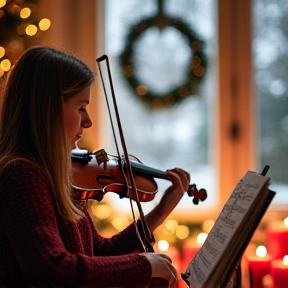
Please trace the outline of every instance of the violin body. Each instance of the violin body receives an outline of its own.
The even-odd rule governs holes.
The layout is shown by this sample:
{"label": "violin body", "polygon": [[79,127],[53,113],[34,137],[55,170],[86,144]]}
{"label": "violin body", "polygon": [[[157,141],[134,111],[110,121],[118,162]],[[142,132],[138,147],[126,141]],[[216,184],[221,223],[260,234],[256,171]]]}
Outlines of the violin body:
{"label": "violin body", "polygon": [[[129,160],[133,173],[133,177],[136,188],[136,195],[133,188],[127,185],[126,172],[126,165],[124,159],[106,153],[104,149],[102,149],[92,153],[87,150],[76,149],[72,151],[72,169],[71,182],[75,192],[77,200],[84,200],[93,199],[99,201],[101,201],[106,193],[111,192],[118,194],[120,198],[128,198],[137,201],[137,197],[140,202],[148,202],[154,199],[156,194],[158,191],[158,187],[154,178],[169,180],[167,174],[160,170],[147,166],[142,163],[135,156],[129,156]],[[204,201],[207,197],[207,192],[203,188],[198,191],[196,184],[190,184],[187,193],[189,197],[193,197],[193,204],[198,205],[199,201]]]}
{"label": "violin body", "polygon": [[[79,194],[78,200],[94,199],[100,202],[106,193],[111,192],[118,194],[120,198],[126,198],[130,197],[131,199],[136,200],[132,188],[127,186],[125,176],[125,164],[123,160],[116,156],[108,155],[103,149],[93,153],[86,150],[82,150],[72,153],[72,174],[71,178],[72,186],[76,189],[76,193]],[[158,191],[157,183],[155,182],[154,178],[148,175],[144,175],[141,172],[133,171],[134,180],[137,188],[138,196],[142,202],[152,201]],[[138,165],[144,165],[137,161],[137,159],[131,157],[131,163],[136,161]]]}

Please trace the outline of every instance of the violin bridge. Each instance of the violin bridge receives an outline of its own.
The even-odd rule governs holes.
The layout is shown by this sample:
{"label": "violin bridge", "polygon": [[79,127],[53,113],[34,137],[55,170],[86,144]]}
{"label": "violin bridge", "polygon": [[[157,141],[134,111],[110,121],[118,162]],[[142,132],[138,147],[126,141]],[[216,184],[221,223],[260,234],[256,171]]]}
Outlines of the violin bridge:
{"label": "violin bridge", "polygon": [[107,162],[109,159],[107,154],[105,150],[103,149],[101,149],[95,152],[94,153],[94,154],[96,157],[97,162],[99,165],[104,162]]}

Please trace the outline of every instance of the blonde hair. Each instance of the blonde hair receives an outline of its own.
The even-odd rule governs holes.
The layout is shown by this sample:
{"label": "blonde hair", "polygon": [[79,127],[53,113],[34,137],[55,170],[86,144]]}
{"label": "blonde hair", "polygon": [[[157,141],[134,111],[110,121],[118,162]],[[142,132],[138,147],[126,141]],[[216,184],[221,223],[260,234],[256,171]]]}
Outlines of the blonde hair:
{"label": "blonde hair", "polygon": [[5,87],[0,126],[0,164],[4,167],[10,162],[20,158],[24,158],[41,166],[47,176],[59,214],[66,220],[77,221],[83,214],[74,201],[70,185],[71,153],[64,121],[64,102],[90,85],[94,80],[94,74],[83,62],[76,58],[54,49],[46,47],[35,47],[26,51],[18,61],[10,74]]}

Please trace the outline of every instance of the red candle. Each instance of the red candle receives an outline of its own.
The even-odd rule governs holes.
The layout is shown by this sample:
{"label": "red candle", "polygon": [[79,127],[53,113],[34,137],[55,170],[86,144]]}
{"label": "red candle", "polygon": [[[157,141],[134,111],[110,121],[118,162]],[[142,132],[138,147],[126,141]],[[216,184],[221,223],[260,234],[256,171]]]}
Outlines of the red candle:
{"label": "red candle", "polygon": [[[202,244],[198,242],[195,238],[190,238],[183,241],[183,251],[181,261],[181,269],[180,273],[185,273],[186,270],[189,264],[198,252],[202,245]],[[178,288],[187,288],[187,284],[182,280],[178,282]]]}
{"label": "red candle", "polygon": [[283,259],[284,255],[288,255],[288,229],[284,223],[284,221],[277,221],[272,223],[267,227],[266,234],[267,239],[266,241],[266,245],[268,252],[272,255],[273,259]]}
{"label": "red candle", "polygon": [[287,260],[288,256],[285,256],[283,260],[278,260],[280,259],[274,260],[272,261],[271,266],[271,274],[273,281],[273,288],[284,288],[288,287],[288,265]]}
{"label": "red candle", "polygon": [[170,258],[172,261],[173,266],[174,266],[178,273],[178,288],[179,286],[180,281],[182,281],[180,275],[180,253],[178,249],[175,245],[171,244],[164,240],[160,241],[159,241],[157,247],[155,247],[155,251],[161,253],[165,254],[170,257]]}
{"label": "red candle", "polygon": [[[270,274],[271,268],[271,262],[272,258],[270,254],[266,254],[267,252],[266,248],[263,246],[259,246],[256,250],[256,252],[249,250],[245,253],[245,255],[248,261],[248,263],[252,273],[253,283],[253,288],[262,288],[263,286],[263,277],[268,274]],[[264,253],[263,254],[261,250],[259,249],[264,249]]]}

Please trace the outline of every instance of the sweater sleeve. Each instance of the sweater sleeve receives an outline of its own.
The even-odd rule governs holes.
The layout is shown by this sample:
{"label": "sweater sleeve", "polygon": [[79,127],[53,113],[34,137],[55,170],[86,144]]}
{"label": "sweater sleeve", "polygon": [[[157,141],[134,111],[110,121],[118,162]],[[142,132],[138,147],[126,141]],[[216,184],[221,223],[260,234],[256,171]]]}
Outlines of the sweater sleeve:
{"label": "sweater sleeve", "polygon": [[[47,179],[40,168],[26,161],[18,161],[10,164],[6,167],[1,176],[0,187],[0,220],[9,242],[14,252],[22,272],[30,284],[38,286],[55,287],[148,287],[151,280],[151,265],[146,257],[137,253],[109,256],[94,256],[90,257],[82,254],[72,254],[67,251],[58,230],[56,217]],[[127,239],[136,232],[131,227],[124,232],[128,236],[121,239]],[[106,240],[105,248],[109,251],[109,244]]]}
{"label": "sweater sleeve", "polygon": [[98,236],[94,237],[94,255],[117,255],[126,254],[134,252],[145,252],[143,247],[139,238],[139,236],[142,240],[144,236],[140,220],[130,225],[124,230],[110,238],[105,238],[97,234],[96,230],[94,233]]}

